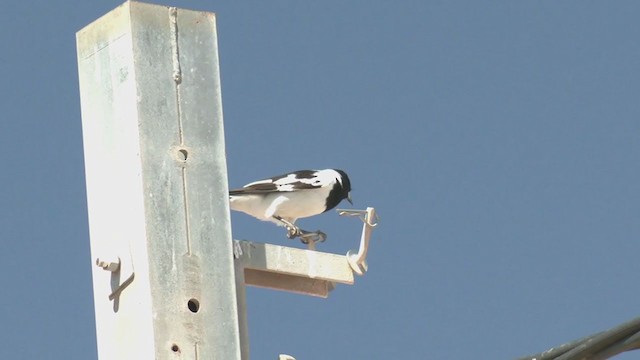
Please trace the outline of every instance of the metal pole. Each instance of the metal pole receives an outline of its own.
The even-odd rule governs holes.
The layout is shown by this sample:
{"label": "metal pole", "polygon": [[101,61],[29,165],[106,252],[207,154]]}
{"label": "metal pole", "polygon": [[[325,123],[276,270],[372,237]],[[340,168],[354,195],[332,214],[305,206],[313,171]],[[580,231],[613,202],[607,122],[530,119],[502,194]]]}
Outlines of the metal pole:
{"label": "metal pole", "polygon": [[242,262],[237,259],[239,249],[236,241],[234,241],[234,257],[236,257],[235,264],[236,289],[237,295],[237,304],[239,311],[238,313],[239,317],[239,325],[241,344],[241,351],[242,359],[247,360],[249,359],[249,345],[248,322],[246,306],[246,291],[244,269]]}
{"label": "metal pole", "polygon": [[99,359],[241,359],[241,344],[238,308],[236,286],[228,204],[228,191],[220,87],[215,14],[128,1],[77,33],[77,43],[92,261],[100,266],[93,266],[93,275]]}

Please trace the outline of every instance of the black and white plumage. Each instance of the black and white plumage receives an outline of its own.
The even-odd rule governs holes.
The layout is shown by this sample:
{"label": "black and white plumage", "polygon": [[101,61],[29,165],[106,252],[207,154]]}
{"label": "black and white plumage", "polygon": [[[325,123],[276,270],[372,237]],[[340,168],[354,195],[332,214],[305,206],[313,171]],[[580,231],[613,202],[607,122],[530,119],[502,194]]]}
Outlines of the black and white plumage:
{"label": "black and white plumage", "polygon": [[351,203],[350,193],[351,189],[351,184],[348,176],[344,171],[336,169],[326,169],[324,170],[301,170],[250,183],[239,189],[230,190],[230,206],[232,210],[240,211],[264,221],[271,221],[287,228],[289,238],[299,237],[305,243],[314,238],[318,241],[324,241],[326,235],[320,231],[312,232],[302,230],[294,225],[297,219],[317,215],[332,209],[345,198]]}

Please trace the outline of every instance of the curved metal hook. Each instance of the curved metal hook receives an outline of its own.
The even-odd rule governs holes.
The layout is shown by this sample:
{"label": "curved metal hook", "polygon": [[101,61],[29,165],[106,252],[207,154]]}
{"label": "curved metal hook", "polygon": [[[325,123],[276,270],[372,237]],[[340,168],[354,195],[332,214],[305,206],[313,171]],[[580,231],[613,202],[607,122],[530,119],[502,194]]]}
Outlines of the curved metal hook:
{"label": "curved metal hook", "polygon": [[[347,254],[347,259],[352,270],[359,275],[363,275],[368,270],[368,266],[366,262],[366,257],[367,255],[369,242],[372,230],[378,225],[379,218],[376,214],[374,208],[370,207],[364,210],[336,209],[340,216],[358,216],[364,223],[358,252],[356,253],[350,249]],[[374,222],[370,221],[374,218]]]}
{"label": "curved metal hook", "polygon": [[380,218],[377,214],[373,213],[374,222],[370,221],[369,215],[367,210],[362,210],[342,209],[337,209],[337,211],[340,216],[358,216],[361,221],[370,226],[373,227],[377,226]]}

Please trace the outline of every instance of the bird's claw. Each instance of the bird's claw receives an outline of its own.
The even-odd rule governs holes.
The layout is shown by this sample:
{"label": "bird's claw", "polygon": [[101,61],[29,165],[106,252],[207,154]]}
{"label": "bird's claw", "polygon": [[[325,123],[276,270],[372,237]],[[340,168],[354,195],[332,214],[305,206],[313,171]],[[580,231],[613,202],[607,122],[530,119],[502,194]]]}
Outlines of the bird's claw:
{"label": "bird's claw", "polygon": [[326,234],[319,230],[318,230],[314,232],[309,232],[303,231],[303,233],[299,235],[300,239],[303,244],[308,244],[311,242],[317,243],[318,242],[323,242],[326,240],[327,236]]}
{"label": "bird's claw", "polygon": [[287,238],[292,239],[293,239],[302,235],[302,234],[299,228],[295,227],[291,227],[287,226]]}
{"label": "bird's claw", "polygon": [[311,242],[324,242],[328,236],[325,233],[319,230],[312,232],[306,231],[294,226],[294,227],[287,226],[287,238],[292,239],[299,238],[303,244],[308,244]]}

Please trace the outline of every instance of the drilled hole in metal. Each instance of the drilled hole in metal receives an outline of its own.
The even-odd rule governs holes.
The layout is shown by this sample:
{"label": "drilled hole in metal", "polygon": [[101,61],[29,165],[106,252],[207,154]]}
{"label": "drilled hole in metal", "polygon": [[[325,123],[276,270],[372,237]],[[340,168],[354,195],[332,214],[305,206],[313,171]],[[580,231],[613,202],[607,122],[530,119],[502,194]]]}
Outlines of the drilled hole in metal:
{"label": "drilled hole in metal", "polygon": [[186,161],[188,157],[188,151],[185,149],[182,149],[178,150],[178,155],[181,161]]}
{"label": "drilled hole in metal", "polygon": [[189,300],[187,305],[188,305],[189,310],[193,313],[197,313],[199,310],[200,305],[198,300],[194,298],[193,298]]}

